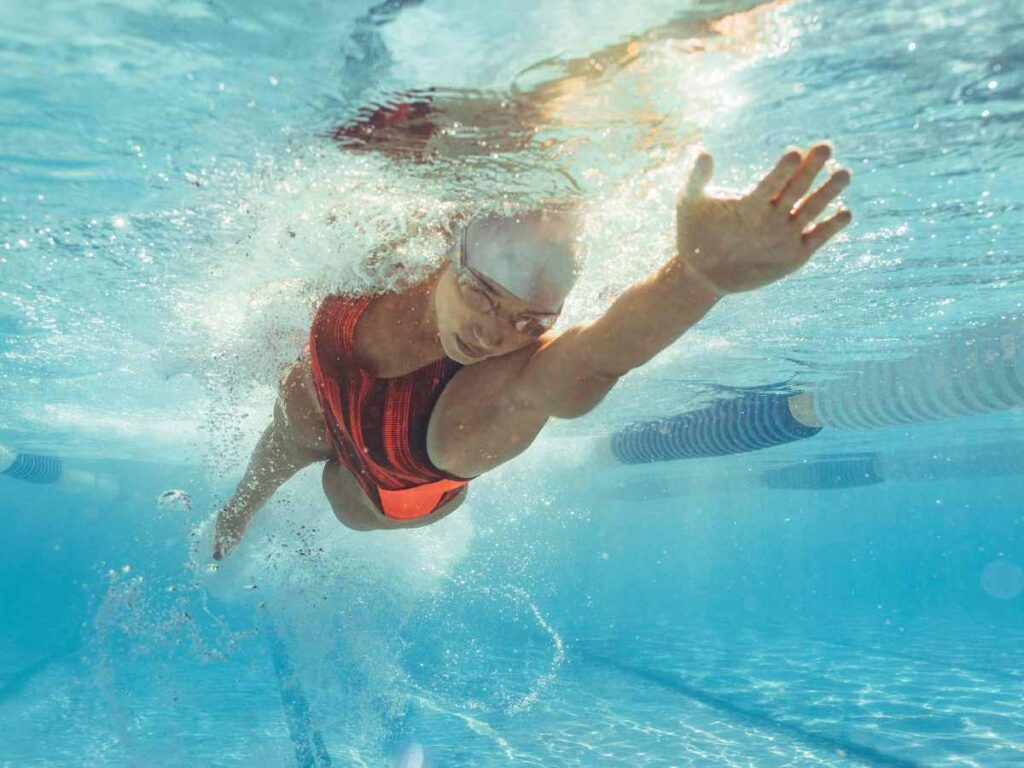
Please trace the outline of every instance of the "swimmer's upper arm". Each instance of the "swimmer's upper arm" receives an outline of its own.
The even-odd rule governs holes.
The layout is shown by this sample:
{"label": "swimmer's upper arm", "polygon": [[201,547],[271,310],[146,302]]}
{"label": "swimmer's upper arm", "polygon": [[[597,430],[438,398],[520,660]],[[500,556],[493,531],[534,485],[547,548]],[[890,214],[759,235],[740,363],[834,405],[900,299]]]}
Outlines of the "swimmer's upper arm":
{"label": "swimmer's upper arm", "polygon": [[618,375],[598,370],[586,363],[586,354],[593,332],[592,323],[575,325],[557,334],[546,335],[519,374],[517,388],[523,401],[533,403],[548,417],[563,418],[574,418],[585,414],[598,404],[619,379]]}

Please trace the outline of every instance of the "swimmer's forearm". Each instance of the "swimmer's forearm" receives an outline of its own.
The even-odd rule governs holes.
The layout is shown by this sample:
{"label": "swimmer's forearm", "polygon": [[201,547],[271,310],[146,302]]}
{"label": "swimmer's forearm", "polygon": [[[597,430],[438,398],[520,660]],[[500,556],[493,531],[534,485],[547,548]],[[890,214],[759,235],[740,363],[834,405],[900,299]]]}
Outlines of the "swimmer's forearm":
{"label": "swimmer's forearm", "polygon": [[284,471],[247,472],[234,496],[217,515],[214,552],[214,558],[218,560],[231,552],[239,543],[253,517],[294,472],[289,467]]}
{"label": "swimmer's forearm", "polygon": [[281,407],[277,404],[273,422],[266,428],[253,452],[251,459],[234,495],[217,516],[214,558],[220,559],[231,551],[237,545],[254,515],[288,479],[301,469],[316,460],[317,456],[296,446],[288,433],[287,421],[284,417]]}
{"label": "swimmer's forearm", "polygon": [[522,402],[534,404],[534,409],[551,416],[580,415],[594,406],[622,375],[648,362],[700,320],[723,295],[753,290],[781,279],[800,268],[821,247],[852,220],[849,211],[841,211],[822,219],[821,215],[849,183],[851,174],[845,170],[835,171],[824,184],[810,192],[815,179],[832,153],[830,145],[820,141],[807,152],[787,151],[749,194],[737,198],[709,197],[705,191],[713,173],[713,160],[708,153],[700,153],[677,200],[677,254],[652,276],[628,289],[599,320],[572,328],[540,346],[525,368],[519,395]]}
{"label": "swimmer's forearm", "polygon": [[620,295],[604,315],[588,325],[580,333],[581,350],[590,374],[615,379],[643,365],[677,340],[690,328],[702,319],[722,296],[714,290],[679,258],[673,258],[647,279],[636,284]]}
{"label": "swimmer's forearm", "polygon": [[586,413],[598,403],[622,375],[643,365],[676,340],[708,313],[721,297],[678,258],[673,258],[655,274],[631,287],[616,300],[603,316],[592,322],[572,327],[542,346],[534,355],[524,370],[519,393],[522,402],[532,403],[549,417],[572,418]]}

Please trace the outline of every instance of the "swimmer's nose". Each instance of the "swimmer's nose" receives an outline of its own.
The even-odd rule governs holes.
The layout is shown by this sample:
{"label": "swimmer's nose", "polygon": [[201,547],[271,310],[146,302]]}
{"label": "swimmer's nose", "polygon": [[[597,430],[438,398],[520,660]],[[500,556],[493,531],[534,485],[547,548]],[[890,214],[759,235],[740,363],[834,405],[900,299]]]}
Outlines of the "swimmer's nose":
{"label": "swimmer's nose", "polygon": [[476,324],[473,328],[473,344],[482,349],[489,352],[494,350],[501,346],[503,339],[503,335],[502,330],[497,323],[489,323],[485,324]]}

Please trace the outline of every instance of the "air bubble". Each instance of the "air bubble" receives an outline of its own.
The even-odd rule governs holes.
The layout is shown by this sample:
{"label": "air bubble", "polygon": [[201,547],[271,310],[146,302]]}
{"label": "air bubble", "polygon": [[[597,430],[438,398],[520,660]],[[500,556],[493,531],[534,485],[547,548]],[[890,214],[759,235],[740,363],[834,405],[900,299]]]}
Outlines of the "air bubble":
{"label": "air bubble", "polygon": [[167,490],[160,494],[157,499],[157,506],[162,511],[169,510],[182,512],[192,510],[192,500],[190,496],[186,491],[180,490]]}
{"label": "air bubble", "polygon": [[1008,600],[1018,597],[1024,590],[1024,571],[1017,565],[1009,561],[1000,559],[990,563],[983,569],[980,579],[982,587],[987,594],[994,598],[1002,600]]}

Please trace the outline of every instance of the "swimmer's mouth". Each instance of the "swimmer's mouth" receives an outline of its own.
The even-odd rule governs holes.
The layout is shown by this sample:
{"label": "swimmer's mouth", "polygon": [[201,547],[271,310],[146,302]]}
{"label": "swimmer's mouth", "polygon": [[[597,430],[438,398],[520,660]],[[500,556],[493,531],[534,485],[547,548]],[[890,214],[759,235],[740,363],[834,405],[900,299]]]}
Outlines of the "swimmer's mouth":
{"label": "swimmer's mouth", "polygon": [[475,347],[468,345],[458,334],[454,334],[456,343],[460,351],[469,358],[476,359],[482,358],[487,356],[486,352]]}

